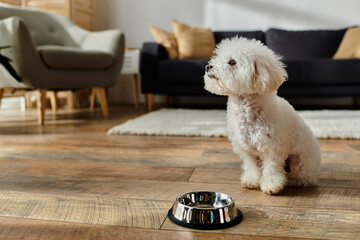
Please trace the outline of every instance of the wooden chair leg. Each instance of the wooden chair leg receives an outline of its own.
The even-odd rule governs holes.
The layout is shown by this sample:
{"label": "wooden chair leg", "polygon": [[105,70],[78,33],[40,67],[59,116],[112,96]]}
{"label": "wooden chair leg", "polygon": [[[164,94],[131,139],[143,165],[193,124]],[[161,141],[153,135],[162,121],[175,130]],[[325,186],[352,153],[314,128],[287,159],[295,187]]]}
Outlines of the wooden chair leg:
{"label": "wooden chair leg", "polygon": [[75,110],[75,95],[73,91],[69,90],[68,96],[67,98],[67,102],[69,106],[69,108],[73,110],[74,108]]}
{"label": "wooden chair leg", "polygon": [[109,115],[108,104],[106,94],[105,88],[96,88],[96,94],[100,103],[101,107],[104,117],[108,117]]}
{"label": "wooden chair leg", "polygon": [[1,103],[4,91],[4,89],[0,89],[0,110],[1,108]]}
{"label": "wooden chair leg", "polygon": [[153,110],[154,98],[154,94],[146,94],[147,101],[147,105],[148,111],[152,111]]}
{"label": "wooden chair leg", "polygon": [[135,109],[139,109],[139,101],[138,86],[137,74],[133,74],[132,80],[133,82],[133,87],[134,99]]}
{"label": "wooden chair leg", "polygon": [[40,125],[44,125],[45,117],[46,99],[46,90],[44,89],[39,89],[38,92],[37,106],[38,114],[38,124]]}
{"label": "wooden chair leg", "polygon": [[57,102],[58,104],[57,97],[57,93],[54,91],[48,91],[47,93],[49,96],[51,104],[52,111],[55,112],[57,111],[57,104],[58,106]]}
{"label": "wooden chair leg", "polygon": [[91,94],[90,97],[90,110],[94,110],[95,101],[96,89],[97,88],[92,88]]}

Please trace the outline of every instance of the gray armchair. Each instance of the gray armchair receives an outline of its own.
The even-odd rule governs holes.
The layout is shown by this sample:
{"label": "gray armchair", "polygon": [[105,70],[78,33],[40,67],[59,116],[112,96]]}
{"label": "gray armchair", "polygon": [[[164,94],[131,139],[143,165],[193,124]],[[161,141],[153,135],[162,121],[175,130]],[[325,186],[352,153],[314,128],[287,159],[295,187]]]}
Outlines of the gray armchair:
{"label": "gray armchair", "polygon": [[[38,107],[38,123],[44,124],[45,99],[47,90],[73,90],[83,88],[92,88],[97,93],[104,116],[108,116],[108,108],[105,93],[105,88],[114,85],[119,76],[123,61],[125,43],[124,34],[118,30],[111,30],[96,32],[90,32],[81,28],[65,17],[51,13],[20,8],[0,6],[0,54],[5,59],[9,59],[9,64],[0,64],[0,102],[3,89],[7,88],[38,89],[39,96]],[[94,99],[90,99],[93,106]]]}

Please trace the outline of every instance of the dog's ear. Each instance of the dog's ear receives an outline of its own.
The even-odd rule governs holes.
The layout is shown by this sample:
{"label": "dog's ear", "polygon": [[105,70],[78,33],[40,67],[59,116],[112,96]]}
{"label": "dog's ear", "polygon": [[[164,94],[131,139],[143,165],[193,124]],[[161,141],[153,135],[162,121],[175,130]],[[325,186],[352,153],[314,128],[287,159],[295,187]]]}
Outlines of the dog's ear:
{"label": "dog's ear", "polygon": [[254,69],[253,80],[253,84],[254,88],[253,90],[260,94],[264,94],[276,91],[280,86],[287,78],[287,74],[285,70],[284,65],[280,60],[280,58],[271,52],[271,54],[260,55],[255,57],[253,69]]}

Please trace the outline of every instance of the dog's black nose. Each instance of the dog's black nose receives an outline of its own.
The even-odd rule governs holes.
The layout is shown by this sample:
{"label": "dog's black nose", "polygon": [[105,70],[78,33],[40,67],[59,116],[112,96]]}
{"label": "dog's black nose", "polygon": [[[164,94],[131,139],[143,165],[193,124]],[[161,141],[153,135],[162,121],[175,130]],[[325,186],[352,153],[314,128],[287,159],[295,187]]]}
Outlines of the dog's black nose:
{"label": "dog's black nose", "polygon": [[214,67],[211,65],[206,65],[205,70],[207,72],[212,68]]}

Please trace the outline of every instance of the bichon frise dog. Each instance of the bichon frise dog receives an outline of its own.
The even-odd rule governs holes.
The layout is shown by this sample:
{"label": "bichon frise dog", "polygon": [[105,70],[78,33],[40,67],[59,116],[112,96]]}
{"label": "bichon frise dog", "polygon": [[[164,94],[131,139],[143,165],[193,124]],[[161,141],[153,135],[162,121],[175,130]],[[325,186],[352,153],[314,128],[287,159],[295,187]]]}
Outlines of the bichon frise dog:
{"label": "bichon frise dog", "polygon": [[277,194],[286,186],[310,186],[316,184],[321,159],[319,145],[311,130],[288,102],[282,98],[278,97],[276,92],[279,87],[287,78],[287,74],[279,57],[259,41],[236,37],[231,39],[226,39],[219,43],[212,58],[207,66],[204,78],[206,90],[215,94],[228,96],[227,111],[227,117],[228,137],[233,147],[233,151],[243,160],[241,182],[243,187],[253,189],[259,189],[268,194]]}

